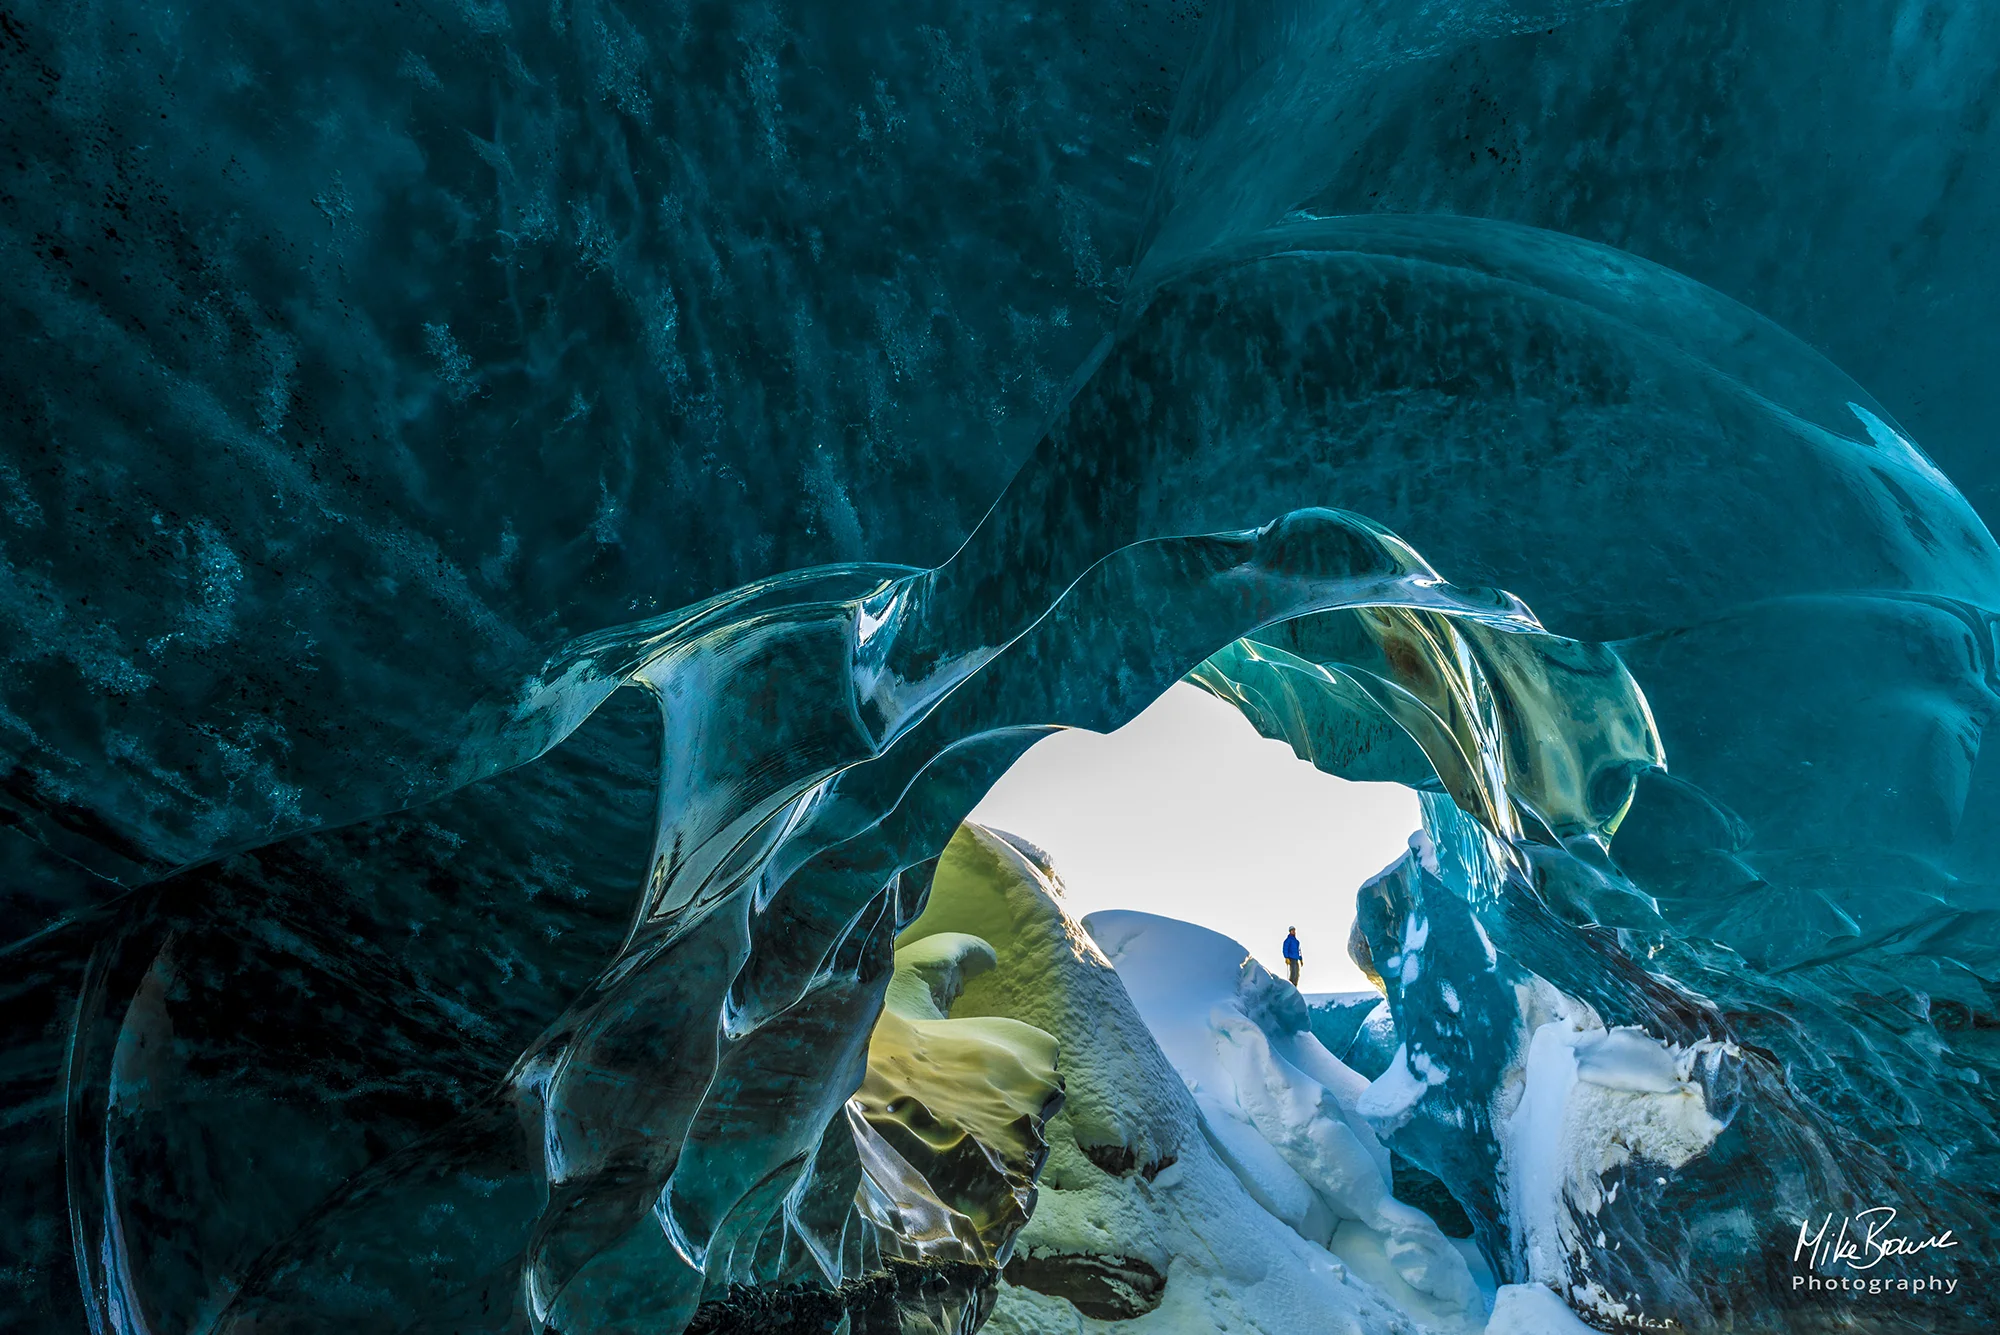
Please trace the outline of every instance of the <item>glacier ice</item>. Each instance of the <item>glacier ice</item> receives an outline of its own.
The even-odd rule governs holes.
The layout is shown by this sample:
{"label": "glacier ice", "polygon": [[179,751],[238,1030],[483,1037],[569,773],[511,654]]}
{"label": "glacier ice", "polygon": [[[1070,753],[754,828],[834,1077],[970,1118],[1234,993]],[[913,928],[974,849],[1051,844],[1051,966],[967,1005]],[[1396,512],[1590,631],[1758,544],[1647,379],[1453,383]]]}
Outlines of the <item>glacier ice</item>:
{"label": "glacier ice", "polygon": [[[1207,1003],[1230,1007],[1238,1024],[1263,1032],[1237,1004],[1240,946],[1196,994],[1197,1037],[1144,1015],[1144,983],[1099,947],[1100,923],[1079,923],[1064,908],[1058,879],[999,833],[969,823],[947,844],[930,905],[908,932],[917,938],[965,930],[995,943],[999,966],[971,981],[952,1015],[1013,1017],[1054,1034],[1060,1045],[1069,1098],[1047,1127],[1050,1150],[1038,1205],[1003,1275],[989,1330],[1018,1335],[1097,1329],[1096,1322],[1135,1321],[1136,1328],[1181,1331],[1238,1329],[1270,1335],[1348,1323],[1368,1332],[1411,1327],[1412,1314],[1325,1244],[1335,1220],[1328,1207],[1337,1199],[1385,1219],[1398,1208],[1383,1190],[1379,1147],[1348,1134],[1345,1150],[1331,1142],[1339,1107],[1312,1078],[1286,1063],[1291,1085],[1271,1092],[1293,1106],[1270,1111],[1295,1115],[1280,1140],[1310,1178],[1296,1173],[1240,1112],[1224,1123],[1205,1112],[1204,1097],[1154,1037],[1227,1042],[1206,1026]],[[1269,1187],[1235,1165],[1216,1130],[1239,1127],[1238,1144],[1255,1143],[1295,1192],[1319,1200],[1320,1237],[1271,1211]],[[1446,1303],[1437,1318],[1414,1328],[1439,1332],[1469,1330],[1464,1307]],[[1147,925],[1208,938],[1202,928],[1150,918]],[[1279,987],[1259,971],[1247,990],[1252,997]],[[1411,1211],[1395,1221],[1416,1236],[1426,1221]],[[1463,1259],[1446,1249],[1467,1287]],[[1292,1036],[1268,1018],[1281,1043]],[[1337,1065],[1322,1052],[1322,1075]]]}
{"label": "glacier ice", "polygon": [[[949,1259],[855,1212],[861,1182],[1021,1225],[1007,1274],[1307,1329],[1403,1318],[1255,1198],[1199,1125],[1311,1233],[1313,1129],[1337,1119],[1205,1116],[1083,928],[1022,890],[1020,924],[961,906],[963,993],[926,1014],[899,959],[955,858],[1053,873],[1029,845],[955,832],[980,795],[1039,735],[1118,725],[1183,678],[1230,702],[1305,762],[1424,795],[1425,838],[1360,892],[1356,952],[1385,993],[1330,1060],[1369,1084],[1300,1066],[1310,1013],[1223,1026],[1441,1187],[1497,1280],[1495,1326],[1963,1332],[2000,1326],[1991,1261],[2000,1141],[2000,469],[1987,445],[2000,16],[1978,1],[1249,0],[1203,6],[608,1],[394,7],[15,1],[0,12],[0,866],[8,911],[1,1327],[33,1331],[678,1331],[760,1320],[779,1303],[936,1330],[1062,1315],[983,1261],[1007,1254],[975,1223]],[[970,1139],[922,1166],[855,1106],[885,1012],[915,1025],[1002,1018],[1052,1034],[1067,1100],[1037,1150],[1007,1130],[1054,1077],[1013,1042],[987,1102],[933,1089]],[[1801,1223],[1891,1205],[1912,1237],[1952,1232],[1897,1275],[1952,1283],[1896,1296],[1808,1286]],[[1215,1247],[1216,1269],[1177,1289],[1174,1247]],[[1191,1191],[1250,1232],[1152,1198]]]}
{"label": "glacier ice", "polygon": [[[1047,1152],[1041,1130],[1063,1098],[1055,1038],[1043,1031],[1007,1018],[950,1018],[949,1009],[968,979],[998,963],[992,945],[973,935],[938,933],[920,937],[897,951],[897,969],[869,1042],[868,1072],[848,1105],[864,1174],[858,1200],[877,1230],[878,1248],[886,1254],[938,1255],[990,1266],[1006,1264],[1014,1237],[1033,1213],[1036,1180]],[[924,1222],[916,1222],[905,1200],[913,1201]]]}

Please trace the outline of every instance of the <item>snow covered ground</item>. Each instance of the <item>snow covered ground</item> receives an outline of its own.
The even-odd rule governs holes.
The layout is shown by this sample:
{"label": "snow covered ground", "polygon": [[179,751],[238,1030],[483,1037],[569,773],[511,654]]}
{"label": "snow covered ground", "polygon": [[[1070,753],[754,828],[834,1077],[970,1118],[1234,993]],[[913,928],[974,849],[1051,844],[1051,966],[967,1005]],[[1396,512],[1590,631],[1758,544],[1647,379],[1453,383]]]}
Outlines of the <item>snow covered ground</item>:
{"label": "snow covered ground", "polygon": [[1403,1309],[1442,1329],[1479,1329],[1491,1296],[1491,1279],[1475,1251],[1444,1236],[1429,1216],[1391,1195],[1389,1155],[1358,1107],[1371,1084],[1337,1060],[1310,1032],[1305,1001],[1290,985],[1274,979],[1235,941],[1201,927],[1144,913],[1111,911],[1089,915],[1083,924],[1117,969],[1128,994],[1197,1102],[1207,1139],[1256,1202],[1308,1242],[1326,1247]]}
{"label": "snow covered ground", "polygon": [[[1112,964],[1062,903],[1059,882],[1025,845],[969,825],[942,858],[928,911],[903,935],[904,946],[933,934],[962,931],[991,943],[997,965],[969,980],[950,1014],[1006,1016],[1055,1034],[1069,1102],[1045,1130],[1051,1148],[1033,1218],[1017,1239],[996,1310],[985,1329],[995,1335],[1124,1332],[1140,1335],[1423,1335],[1469,1335],[1483,1326],[1485,1305],[1460,1254],[1431,1229],[1428,1237],[1370,1182],[1382,1182],[1382,1151],[1343,1117],[1314,1127],[1306,1089],[1271,1088],[1272,1115],[1297,1131],[1286,1147],[1304,1163],[1339,1167],[1343,1185],[1327,1199],[1233,1116],[1213,1138],[1194,1094],[1156,1043]],[[1398,1275],[1413,1265],[1342,1211],[1366,1210],[1423,1242],[1415,1251],[1465,1305],[1457,1307],[1411,1289]],[[1224,1153],[1255,1159],[1257,1188],[1317,1238],[1261,1204]],[[1245,1016],[1231,1031],[1252,1046],[1264,1031]],[[1322,1048],[1323,1073],[1342,1080]]]}
{"label": "snow covered ground", "polygon": [[[1427,1214],[1393,1198],[1388,1154],[1367,1114],[1395,1094],[1396,1070],[1373,1083],[1340,1062],[1311,1034],[1305,1000],[1226,936],[1173,919],[1120,910],[1073,918],[1048,857],[1024,841],[968,823],[941,858],[928,910],[901,938],[905,949],[928,937],[965,932],[992,946],[995,964],[967,980],[949,1015],[1009,1017],[1055,1036],[1068,1103],[1046,1126],[1049,1152],[1033,1217],[1017,1239],[987,1331],[1001,1335],[1574,1335],[1589,1331],[1548,1283],[1498,1286],[1473,1244],[1444,1236]],[[1591,1129],[1606,1121],[1645,1123],[1645,1154],[1694,1153],[1710,1130],[1689,1090],[1688,1065],[1705,1055],[1672,1052],[1636,1031],[1609,1031],[1582,1012],[1547,1018],[1509,1094],[1513,1114],[1503,1130],[1521,1198],[1514,1207],[1553,1222],[1555,1194],[1597,1174],[1600,1156],[1580,1165],[1538,1160],[1604,1141]]]}
{"label": "snow covered ground", "polygon": [[1636,1159],[1673,1171],[1707,1150],[1725,1126],[1710,1114],[1697,1067],[1713,1068],[1735,1049],[1712,1041],[1685,1048],[1668,1045],[1634,1027],[1607,1028],[1593,1009],[1544,985],[1531,1011],[1548,1017],[1533,1028],[1517,1083],[1507,1091],[1513,1106],[1500,1126],[1509,1223],[1517,1264],[1542,1292],[1567,1288],[1576,1305],[1623,1324],[1628,1306],[1594,1281],[1581,1282],[1572,1262],[1587,1251],[1581,1225],[1613,1199],[1601,1184],[1611,1170]]}

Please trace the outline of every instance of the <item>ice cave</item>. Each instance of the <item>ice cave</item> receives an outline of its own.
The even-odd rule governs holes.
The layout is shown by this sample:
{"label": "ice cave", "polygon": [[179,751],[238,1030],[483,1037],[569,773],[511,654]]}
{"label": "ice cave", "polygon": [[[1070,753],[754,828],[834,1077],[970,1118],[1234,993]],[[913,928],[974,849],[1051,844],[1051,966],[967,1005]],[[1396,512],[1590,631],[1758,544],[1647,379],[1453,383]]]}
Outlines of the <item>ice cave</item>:
{"label": "ice cave", "polygon": [[[2000,704],[2000,454],[1983,444],[2000,405],[2000,6],[1979,0],[418,0],[353,4],[0,0],[0,870],[5,892],[0,1331],[84,1335],[1555,1335],[1624,1331],[1987,1335],[2000,1312],[2000,751],[1981,746]],[[1072,912],[1058,857],[970,814],[1031,746],[1063,728],[1108,733],[1190,685],[1318,772],[1414,790],[1423,825],[1382,873],[1338,888],[1366,994],[1302,994],[1229,936],[1148,908]]]}

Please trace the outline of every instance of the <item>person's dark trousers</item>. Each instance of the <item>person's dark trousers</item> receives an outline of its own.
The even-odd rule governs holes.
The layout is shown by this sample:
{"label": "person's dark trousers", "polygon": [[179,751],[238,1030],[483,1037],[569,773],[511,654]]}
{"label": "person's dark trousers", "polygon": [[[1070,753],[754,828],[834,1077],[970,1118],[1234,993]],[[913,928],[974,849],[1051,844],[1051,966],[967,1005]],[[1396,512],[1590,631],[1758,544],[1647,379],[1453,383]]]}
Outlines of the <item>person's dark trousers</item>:
{"label": "person's dark trousers", "polygon": [[1291,984],[1296,987],[1299,981],[1301,961],[1294,959],[1288,959],[1287,963]]}

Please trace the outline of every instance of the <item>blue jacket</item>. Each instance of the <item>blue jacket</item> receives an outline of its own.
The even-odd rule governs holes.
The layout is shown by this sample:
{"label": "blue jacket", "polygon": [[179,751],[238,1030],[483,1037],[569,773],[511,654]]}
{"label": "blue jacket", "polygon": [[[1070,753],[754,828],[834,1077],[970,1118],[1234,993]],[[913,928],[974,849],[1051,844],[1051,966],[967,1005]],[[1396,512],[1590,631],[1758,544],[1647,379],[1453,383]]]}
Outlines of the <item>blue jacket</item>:
{"label": "blue jacket", "polygon": [[1288,960],[1297,960],[1302,959],[1301,945],[1296,935],[1288,935],[1283,942],[1283,957]]}

